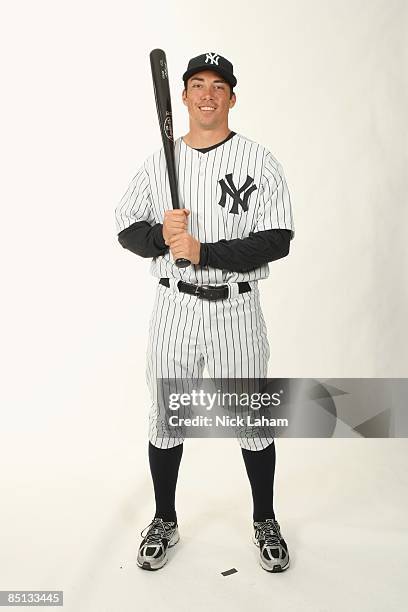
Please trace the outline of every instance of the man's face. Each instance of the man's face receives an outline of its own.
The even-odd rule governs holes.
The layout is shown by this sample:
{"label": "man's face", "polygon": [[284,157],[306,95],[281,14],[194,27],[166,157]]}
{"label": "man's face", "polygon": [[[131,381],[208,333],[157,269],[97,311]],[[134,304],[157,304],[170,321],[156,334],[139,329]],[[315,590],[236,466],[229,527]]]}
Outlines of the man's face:
{"label": "man's face", "polygon": [[218,73],[211,70],[207,70],[198,72],[188,79],[187,86],[187,91],[183,90],[182,96],[183,102],[188,108],[190,119],[203,129],[214,129],[228,123],[228,114],[230,109],[235,105],[236,98],[234,93],[230,99],[230,86]]}

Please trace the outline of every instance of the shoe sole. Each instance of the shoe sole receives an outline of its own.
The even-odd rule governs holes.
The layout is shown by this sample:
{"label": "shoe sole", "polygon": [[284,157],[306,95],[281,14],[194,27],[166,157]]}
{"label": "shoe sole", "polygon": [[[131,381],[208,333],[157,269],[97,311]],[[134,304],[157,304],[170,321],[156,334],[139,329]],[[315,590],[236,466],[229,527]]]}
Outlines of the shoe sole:
{"label": "shoe sole", "polygon": [[[272,569],[268,566],[264,565],[260,556],[259,558],[259,562],[262,568],[266,571],[270,573],[280,573],[284,571],[289,568],[290,564],[290,558],[288,555],[288,560],[286,565],[282,567],[282,566],[278,564],[274,565]],[[259,549],[259,543],[253,537],[253,542],[258,549]]]}
{"label": "shoe sole", "polygon": [[[162,562],[153,567],[152,567],[150,562],[146,561],[142,563],[140,563],[138,558],[136,562],[139,568],[149,571],[156,571],[162,568],[166,564],[168,559],[167,556],[167,551],[166,549],[166,554]],[[168,545],[167,549],[171,548],[179,542],[180,538],[179,534],[177,540]]]}
{"label": "shoe sole", "polygon": [[290,561],[289,558],[287,564],[283,567],[279,565],[275,565],[272,569],[269,568],[264,566],[260,560],[260,562],[261,568],[270,573],[280,573],[288,569],[290,565]]}

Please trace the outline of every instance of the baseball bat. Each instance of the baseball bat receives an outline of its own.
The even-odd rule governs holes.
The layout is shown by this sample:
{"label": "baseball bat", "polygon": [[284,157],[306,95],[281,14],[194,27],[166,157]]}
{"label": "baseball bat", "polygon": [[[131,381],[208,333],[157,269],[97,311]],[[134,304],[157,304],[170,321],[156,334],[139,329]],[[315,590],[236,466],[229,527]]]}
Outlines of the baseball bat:
{"label": "baseball bat", "polygon": [[[150,60],[153,84],[159,124],[166,162],[170,189],[173,209],[181,209],[179,198],[175,165],[173,123],[167,63],[165,52],[160,49],[155,49],[150,52]],[[178,258],[175,263],[180,268],[185,268],[191,264],[190,260],[183,258]]]}

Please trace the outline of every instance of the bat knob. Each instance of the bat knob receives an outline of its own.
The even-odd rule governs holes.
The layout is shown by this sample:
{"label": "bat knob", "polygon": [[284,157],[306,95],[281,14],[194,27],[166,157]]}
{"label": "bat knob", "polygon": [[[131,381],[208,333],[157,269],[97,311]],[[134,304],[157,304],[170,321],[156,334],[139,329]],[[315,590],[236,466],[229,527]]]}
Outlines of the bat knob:
{"label": "bat knob", "polygon": [[191,263],[188,259],[182,258],[178,258],[175,263],[178,268],[185,268],[191,265]]}

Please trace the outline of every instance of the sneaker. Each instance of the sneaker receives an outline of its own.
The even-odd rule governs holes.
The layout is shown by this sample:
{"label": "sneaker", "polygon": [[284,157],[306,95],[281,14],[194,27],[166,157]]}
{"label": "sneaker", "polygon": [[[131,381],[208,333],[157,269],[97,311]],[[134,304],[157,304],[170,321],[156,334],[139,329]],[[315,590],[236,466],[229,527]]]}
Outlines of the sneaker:
{"label": "sneaker", "polygon": [[289,567],[289,555],[287,545],[280,532],[280,527],[278,523],[275,519],[265,519],[267,520],[253,523],[254,529],[253,541],[260,549],[260,563],[263,569],[270,572],[281,572],[285,570]]}
{"label": "sneaker", "polygon": [[[173,522],[166,522],[159,518],[154,518],[152,522],[140,533],[143,539],[140,545],[137,558],[137,565],[143,569],[148,570],[157,570],[164,566],[167,561],[167,550],[178,542],[180,537],[177,523]],[[142,533],[148,528],[146,535]]]}

